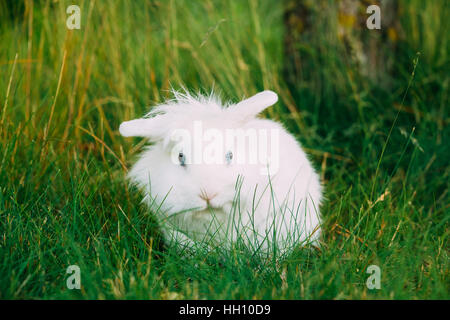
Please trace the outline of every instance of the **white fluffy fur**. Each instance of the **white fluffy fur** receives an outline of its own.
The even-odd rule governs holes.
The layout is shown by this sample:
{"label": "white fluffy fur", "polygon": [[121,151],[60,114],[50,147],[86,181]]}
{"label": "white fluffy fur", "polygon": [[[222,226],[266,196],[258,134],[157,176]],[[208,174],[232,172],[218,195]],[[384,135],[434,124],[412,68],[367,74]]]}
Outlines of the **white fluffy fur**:
{"label": "white fluffy fur", "polygon": [[[187,93],[173,92],[176,98],[154,108],[145,118],[125,122],[121,124],[120,131],[123,136],[143,136],[155,143],[147,147],[129,173],[129,179],[143,190],[145,201],[152,211],[156,213],[166,240],[193,247],[195,243],[208,243],[210,247],[216,245],[227,246],[238,241],[255,250],[266,252],[271,250],[275,243],[280,253],[286,252],[295,246],[307,242],[316,242],[320,234],[320,223],[319,206],[322,196],[322,190],[319,178],[299,144],[279,123],[270,120],[256,118],[257,114],[276,102],[278,98],[274,92],[265,91],[237,104],[223,105],[215,95],[205,96],[193,96]],[[177,128],[192,130],[192,123],[197,120],[201,120],[205,128],[215,128],[221,130],[232,128],[280,129],[280,168],[277,173],[269,177],[260,174],[260,165],[225,165],[190,164],[184,167],[174,163],[170,158],[171,146],[167,139],[171,130]],[[203,190],[210,194],[218,194],[210,202],[210,207],[199,195]]]}

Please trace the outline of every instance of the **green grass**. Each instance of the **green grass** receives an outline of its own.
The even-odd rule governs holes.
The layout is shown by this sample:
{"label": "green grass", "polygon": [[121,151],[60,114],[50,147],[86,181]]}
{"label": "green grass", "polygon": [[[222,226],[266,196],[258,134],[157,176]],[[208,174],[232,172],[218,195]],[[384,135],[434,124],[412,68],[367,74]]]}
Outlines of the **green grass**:
{"label": "green grass", "polygon": [[[448,5],[443,1],[401,1],[401,25],[405,33],[394,56],[395,64],[392,85],[387,89],[360,76],[335,35],[335,20],[329,19],[316,24],[313,38],[298,45],[308,63],[301,76],[290,82],[286,81],[283,53],[283,7],[280,1],[242,1],[35,1],[32,17],[17,6],[15,19],[2,7],[0,17],[0,299],[67,299],[177,299],[449,299],[448,267],[449,171],[449,69]],[[126,185],[125,174],[144,144],[140,139],[123,139],[118,132],[119,122],[143,115],[150,105],[165,100],[171,85],[207,91],[213,86],[226,99],[237,100],[263,89],[272,89],[280,95],[280,102],[264,114],[268,117],[282,121],[304,146],[323,178],[327,199],[322,207],[324,233],[321,251],[299,249],[278,266],[235,251],[224,257],[213,253],[184,257],[162,243],[153,216],[141,205],[138,191]],[[81,30],[67,31],[65,7],[74,2],[80,4],[82,12]],[[82,290],[67,290],[65,269],[72,264],[80,265]],[[368,290],[365,284],[367,267],[372,263],[381,267],[381,290]]]}

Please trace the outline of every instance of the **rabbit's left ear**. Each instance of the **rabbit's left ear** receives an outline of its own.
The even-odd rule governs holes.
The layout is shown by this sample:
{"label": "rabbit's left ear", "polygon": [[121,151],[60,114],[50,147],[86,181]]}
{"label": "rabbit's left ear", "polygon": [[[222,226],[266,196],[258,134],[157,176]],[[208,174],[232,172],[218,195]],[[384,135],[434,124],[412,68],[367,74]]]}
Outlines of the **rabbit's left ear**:
{"label": "rabbit's left ear", "polygon": [[144,137],[158,137],[161,133],[162,128],[163,130],[162,121],[157,117],[152,118],[146,118],[136,119],[128,121],[122,122],[119,128],[121,135],[125,137],[137,136]]}
{"label": "rabbit's left ear", "polygon": [[255,95],[240,102],[232,107],[238,114],[244,118],[254,117],[255,116],[270,106],[274,105],[278,100],[278,96],[274,91],[266,90]]}

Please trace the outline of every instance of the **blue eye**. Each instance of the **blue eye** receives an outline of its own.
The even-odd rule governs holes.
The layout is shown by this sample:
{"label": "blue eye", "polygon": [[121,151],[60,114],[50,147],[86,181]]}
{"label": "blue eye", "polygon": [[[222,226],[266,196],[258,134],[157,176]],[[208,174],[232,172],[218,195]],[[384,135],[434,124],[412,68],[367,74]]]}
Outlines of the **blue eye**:
{"label": "blue eye", "polygon": [[230,164],[233,158],[233,153],[230,151],[228,151],[225,156],[226,162],[228,164]]}
{"label": "blue eye", "polygon": [[179,152],[178,159],[180,163],[181,166],[185,166],[186,159],[185,155],[181,152]]}

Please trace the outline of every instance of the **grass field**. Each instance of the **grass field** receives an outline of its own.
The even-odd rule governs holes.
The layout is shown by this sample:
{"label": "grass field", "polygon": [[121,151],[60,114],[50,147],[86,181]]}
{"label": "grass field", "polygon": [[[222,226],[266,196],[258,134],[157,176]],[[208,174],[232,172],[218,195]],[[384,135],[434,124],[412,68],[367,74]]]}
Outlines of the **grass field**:
{"label": "grass field", "polygon": [[[306,71],[292,84],[285,80],[283,48],[283,6],[281,1],[29,1],[27,6],[13,8],[15,15],[0,4],[0,299],[9,299],[392,299],[449,299],[449,137],[449,8],[445,1],[401,1],[402,13],[400,21],[404,34],[394,54],[395,64],[392,83],[388,89],[359,76],[336,37],[332,19],[317,24],[317,34],[311,42],[299,44],[310,58]],[[225,98],[236,101],[264,89],[271,89],[279,94],[280,102],[263,114],[285,124],[309,153],[324,182],[327,198],[322,207],[324,231],[321,250],[299,249],[278,266],[234,251],[224,258],[213,253],[185,258],[162,243],[153,216],[141,205],[138,191],[126,185],[125,174],[144,144],[141,139],[124,139],[119,135],[118,126],[122,121],[143,115],[149,107],[169,97],[168,89],[183,85],[192,90],[208,91],[213,87]],[[81,6],[81,30],[66,29],[66,6],[75,3]],[[76,264],[81,268],[81,291],[66,288],[66,267]],[[381,268],[381,290],[370,290],[366,287],[367,267],[374,264]]]}

